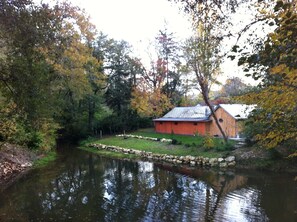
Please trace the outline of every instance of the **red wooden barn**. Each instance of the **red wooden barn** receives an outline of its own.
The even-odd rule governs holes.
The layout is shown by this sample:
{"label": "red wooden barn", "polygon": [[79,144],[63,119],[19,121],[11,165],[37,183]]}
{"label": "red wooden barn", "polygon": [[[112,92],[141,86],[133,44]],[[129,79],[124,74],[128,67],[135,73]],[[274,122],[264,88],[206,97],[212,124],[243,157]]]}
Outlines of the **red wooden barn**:
{"label": "red wooden barn", "polygon": [[206,106],[202,106],[198,105],[194,107],[176,107],[161,118],[154,119],[155,131],[159,133],[166,133],[170,134],[171,133],[175,134],[192,135],[196,134],[205,135],[209,130],[210,122],[213,121],[209,118],[210,114],[210,109]]}
{"label": "red wooden barn", "polygon": [[[155,131],[159,133],[177,134],[188,135],[196,135],[194,134],[204,135],[208,134],[214,136],[222,136],[217,126],[214,121],[209,108],[205,106],[198,105],[194,107],[176,107],[161,118],[154,119]],[[232,138],[239,137],[242,129],[242,120],[247,119],[248,115],[255,107],[254,105],[234,104],[221,104],[215,107],[216,116],[218,118],[222,128],[227,136]]]}

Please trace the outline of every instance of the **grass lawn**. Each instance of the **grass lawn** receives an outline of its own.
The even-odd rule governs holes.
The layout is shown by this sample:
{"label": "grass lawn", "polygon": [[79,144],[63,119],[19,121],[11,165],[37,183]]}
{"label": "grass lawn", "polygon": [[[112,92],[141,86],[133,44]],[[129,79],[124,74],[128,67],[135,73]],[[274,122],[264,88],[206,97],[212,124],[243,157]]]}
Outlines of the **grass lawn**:
{"label": "grass lawn", "polygon": [[155,133],[151,132],[142,131],[138,131],[130,134],[145,136],[148,137],[162,138],[175,139],[180,145],[175,145],[171,144],[133,138],[124,139],[123,137],[116,137],[114,136],[101,139],[92,139],[85,141],[80,145],[84,146],[90,143],[99,143],[107,145],[120,146],[118,147],[128,148],[150,152],[155,153],[172,155],[183,156],[190,155],[194,156],[213,157],[220,157],[224,156],[228,154],[223,143],[222,144],[222,139],[214,138],[215,148],[209,149],[203,148],[202,144],[203,142],[203,137],[197,136],[184,136],[180,135],[160,134]]}
{"label": "grass lawn", "polygon": [[[203,136],[180,135],[168,134],[155,133],[153,129],[149,128],[150,129],[141,129],[130,134],[134,135],[138,135],[148,137],[159,138],[174,139],[181,144],[186,146],[189,147],[202,147],[204,138]],[[214,143],[214,147],[215,149],[224,151],[226,148],[223,142],[223,138],[212,138]],[[228,141],[229,145],[232,147],[235,143],[234,141]]]}

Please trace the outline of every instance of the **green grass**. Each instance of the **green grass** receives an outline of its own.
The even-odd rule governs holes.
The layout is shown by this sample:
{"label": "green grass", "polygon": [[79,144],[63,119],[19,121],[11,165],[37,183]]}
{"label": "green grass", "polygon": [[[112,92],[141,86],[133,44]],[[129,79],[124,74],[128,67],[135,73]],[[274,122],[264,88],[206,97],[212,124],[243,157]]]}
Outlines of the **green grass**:
{"label": "green grass", "polygon": [[[223,156],[227,154],[227,152],[219,152],[214,149],[209,150],[205,151],[205,149],[201,147],[193,147],[195,146],[187,147],[184,145],[175,145],[153,141],[139,139],[133,138],[124,139],[123,137],[110,137],[106,138],[100,139],[95,140],[93,139],[86,141],[80,144],[85,146],[89,143],[99,143],[107,145],[118,146],[124,148],[129,148],[148,152],[171,155],[182,156],[190,155],[195,156],[211,157],[211,158],[215,157],[219,157]],[[165,137],[160,137],[163,138]]]}
{"label": "green grass", "polygon": [[106,150],[96,149],[84,146],[77,147],[79,148],[79,149],[90,152],[104,156],[115,158],[119,158],[121,159],[126,158],[131,159],[135,159],[140,158],[136,155],[132,154],[127,154],[115,152],[108,151]]}
{"label": "green grass", "polygon": [[53,151],[46,153],[46,155],[36,160],[33,165],[36,169],[37,168],[43,167],[49,164],[49,163],[55,161],[57,157],[57,153]]}
{"label": "green grass", "polygon": [[[130,134],[143,136],[150,137],[159,138],[174,139],[179,143],[188,147],[201,147],[203,143],[204,137],[202,136],[195,136],[167,134],[154,133],[152,129],[146,129],[144,130],[140,130],[132,133]],[[230,141],[227,143],[230,143],[226,146],[224,143],[223,139],[219,138],[212,138],[214,142],[214,145],[217,150],[221,150],[223,151],[225,150],[227,146],[230,146],[232,147],[235,143],[234,141]]]}
{"label": "green grass", "polygon": [[163,134],[151,132],[144,132],[141,131],[137,132],[131,133],[132,135],[136,135],[148,137],[159,138],[171,139],[175,139],[183,144],[193,145],[193,143],[197,144],[198,145],[202,144],[202,137],[200,136],[191,136],[181,135],[167,134]]}

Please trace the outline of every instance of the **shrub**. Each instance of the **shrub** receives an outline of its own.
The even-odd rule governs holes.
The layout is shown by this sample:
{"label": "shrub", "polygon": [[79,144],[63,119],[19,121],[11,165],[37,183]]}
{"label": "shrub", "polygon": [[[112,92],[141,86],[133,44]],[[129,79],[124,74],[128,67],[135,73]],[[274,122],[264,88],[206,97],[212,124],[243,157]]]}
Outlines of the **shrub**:
{"label": "shrub", "polygon": [[177,145],[178,143],[179,142],[175,139],[172,139],[172,143],[173,145]]}
{"label": "shrub", "polygon": [[29,140],[27,144],[30,149],[38,149],[42,146],[44,138],[43,137],[42,133],[38,132],[32,132],[29,137]]}
{"label": "shrub", "polygon": [[234,149],[233,143],[232,145],[230,142],[228,142],[224,144],[221,146],[219,146],[215,149],[218,151],[229,151]]}
{"label": "shrub", "polygon": [[190,147],[190,144],[185,144],[185,147],[188,148]]}
{"label": "shrub", "polygon": [[206,135],[203,139],[203,140],[202,144],[204,148],[209,149],[215,148],[213,147],[215,146],[213,138],[209,135]]}
{"label": "shrub", "polygon": [[193,135],[194,136],[198,137],[199,135],[198,131],[196,130]]}

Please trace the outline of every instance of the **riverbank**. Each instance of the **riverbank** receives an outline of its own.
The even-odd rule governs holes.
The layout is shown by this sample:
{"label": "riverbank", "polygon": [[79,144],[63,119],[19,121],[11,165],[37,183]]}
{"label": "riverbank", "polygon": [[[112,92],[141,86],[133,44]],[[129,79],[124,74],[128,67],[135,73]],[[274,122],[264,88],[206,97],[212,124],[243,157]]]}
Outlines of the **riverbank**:
{"label": "riverbank", "polygon": [[[215,148],[209,149],[204,148],[195,144],[191,146],[182,143],[173,136],[175,135],[164,135],[168,138],[162,138],[164,134],[158,134],[159,138],[147,137],[145,133],[142,133],[141,136],[136,134],[128,135],[121,135],[100,139],[92,138],[86,141],[82,142],[83,149],[92,152],[107,156],[114,156],[118,158],[143,158],[160,161],[162,158],[166,161],[173,162],[176,164],[190,164],[189,158],[196,161],[191,163],[194,166],[221,166],[226,167],[225,158],[230,157],[235,157],[235,161],[229,164],[237,169],[249,169],[267,171],[297,173],[297,158],[286,158],[287,154],[282,149],[266,150],[262,148],[254,147],[248,147],[244,146],[238,147],[236,143],[233,143],[233,148],[225,150],[220,147],[219,149]],[[178,136],[179,138],[191,144],[193,139],[199,144],[199,138]],[[185,156],[190,157],[184,160]],[[140,153],[139,155],[135,155],[135,153]],[[129,151],[129,149],[133,150],[134,152]]]}
{"label": "riverbank", "polygon": [[[297,158],[286,158],[286,154],[281,149],[271,150],[267,150],[255,147],[241,147],[234,150],[222,150],[223,146],[218,149],[201,148],[201,138],[195,137],[179,137],[182,141],[169,139],[173,135],[169,135],[161,142],[160,138],[151,140],[146,137],[144,139],[134,138],[129,138],[125,135],[120,137],[108,137],[103,139],[93,138],[82,142],[80,148],[86,151],[95,153],[104,156],[123,159],[139,159],[142,157],[135,154],[127,152],[120,153],[105,149],[94,149],[87,146],[92,143],[104,143],[108,146],[114,145],[128,149],[132,148],[138,150],[156,154],[157,158],[168,155],[169,161],[175,164],[184,163],[191,165],[191,158],[195,157],[192,161],[192,165],[198,167],[204,163],[208,163],[205,166],[212,165],[217,166],[221,163],[225,166],[225,158],[231,156],[235,156],[236,165],[231,161],[231,165],[237,169],[248,169],[281,172],[289,172],[297,174]],[[0,145],[0,190],[5,189],[25,174],[32,168],[44,166],[56,159],[56,153],[52,152],[45,154],[38,154],[22,147],[15,145],[5,143]],[[153,155],[144,157],[149,160],[153,160]],[[171,158],[171,156],[178,156],[182,158]],[[220,140],[216,140],[216,144],[220,144]],[[219,161],[212,161],[211,159],[221,160]],[[165,135],[158,135],[162,137]],[[210,159],[212,163],[209,163]]]}
{"label": "riverbank", "polygon": [[56,156],[55,152],[50,152],[46,154],[38,154],[28,149],[14,144],[4,143],[0,145],[0,190],[4,190],[20,178],[30,170],[30,169],[44,166],[45,165],[54,160]]}
{"label": "riverbank", "polygon": [[37,159],[37,156],[32,152],[22,147],[17,145],[13,145],[8,143],[5,143],[0,146],[0,190],[3,190],[24,174],[25,174],[27,170],[31,168],[33,166],[33,162]]}
{"label": "riverbank", "polygon": [[[236,149],[232,151],[232,155],[236,156],[237,164],[236,168],[241,169],[248,169],[265,171],[280,172],[285,172],[297,174],[297,157],[292,158],[288,158],[288,153],[283,150],[283,148],[278,148],[267,150],[263,148],[257,147],[241,147],[243,148]],[[297,176],[296,179],[297,181]]]}

